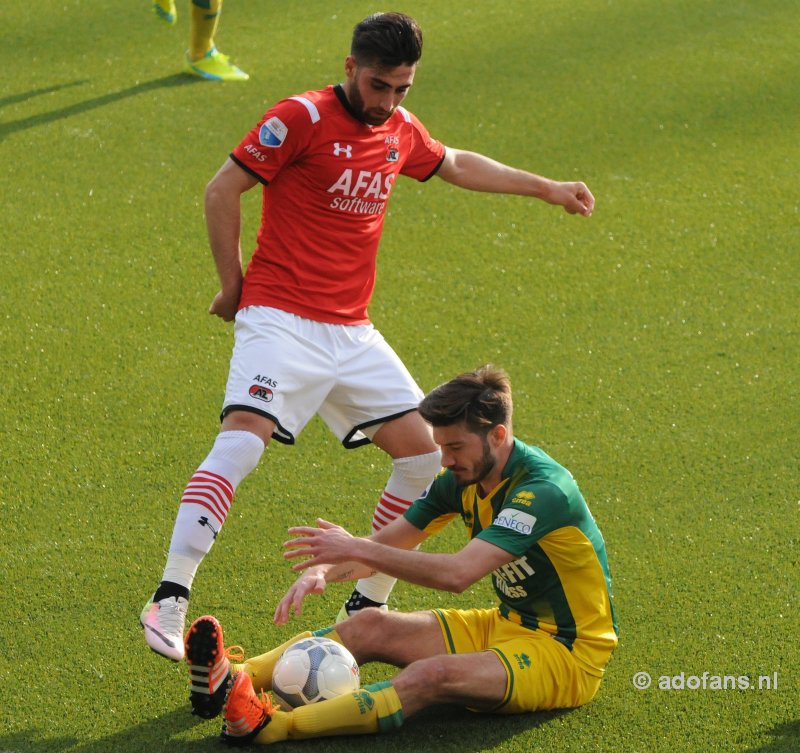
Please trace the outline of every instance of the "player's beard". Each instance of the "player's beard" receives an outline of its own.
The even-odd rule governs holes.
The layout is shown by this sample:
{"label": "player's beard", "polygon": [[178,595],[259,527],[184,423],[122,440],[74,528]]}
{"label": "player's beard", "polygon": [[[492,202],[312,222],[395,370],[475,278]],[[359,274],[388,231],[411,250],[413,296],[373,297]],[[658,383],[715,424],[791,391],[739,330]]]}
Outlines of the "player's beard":
{"label": "player's beard", "polygon": [[487,437],[482,437],[483,450],[482,457],[474,464],[470,470],[471,474],[470,478],[464,480],[456,473],[456,477],[460,484],[467,486],[480,483],[490,474],[495,467],[496,463],[496,458],[492,455],[489,443]]}
{"label": "player's beard", "polygon": [[358,88],[358,79],[357,75],[347,93],[348,101],[353,112],[359,120],[367,124],[375,126],[383,125],[393,113],[393,110],[388,113],[374,108],[367,110],[363,99]]}

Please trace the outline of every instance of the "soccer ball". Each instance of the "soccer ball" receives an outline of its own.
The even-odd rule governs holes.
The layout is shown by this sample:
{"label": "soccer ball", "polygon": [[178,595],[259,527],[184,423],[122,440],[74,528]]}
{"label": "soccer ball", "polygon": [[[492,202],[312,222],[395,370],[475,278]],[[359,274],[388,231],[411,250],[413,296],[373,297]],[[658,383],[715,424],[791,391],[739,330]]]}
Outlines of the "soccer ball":
{"label": "soccer ball", "polygon": [[331,698],[358,690],[360,686],[360,677],[359,668],[352,654],[342,645],[328,638],[322,637],[311,637],[292,644],[283,654],[274,667],[272,681],[272,689],[282,707],[289,709]]}

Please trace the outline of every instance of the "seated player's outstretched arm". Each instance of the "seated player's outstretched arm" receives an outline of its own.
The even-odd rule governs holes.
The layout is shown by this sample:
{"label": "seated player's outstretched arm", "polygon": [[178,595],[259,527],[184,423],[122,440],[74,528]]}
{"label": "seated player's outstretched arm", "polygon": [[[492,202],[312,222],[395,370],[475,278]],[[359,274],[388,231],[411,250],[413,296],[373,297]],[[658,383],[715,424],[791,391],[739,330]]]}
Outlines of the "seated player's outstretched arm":
{"label": "seated player's outstretched arm", "polygon": [[[284,555],[286,560],[310,554],[300,543],[315,532],[323,532],[325,543],[331,548],[327,559],[346,558],[345,561],[320,563],[313,566],[310,560],[293,567],[301,573],[276,607],[273,620],[277,624],[285,624],[293,612],[298,616],[302,614],[302,603],[309,594],[322,595],[328,583],[355,580],[375,574],[378,569],[350,560],[350,542],[357,540],[344,529],[323,519],[318,519],[319,528],[307,527],[293,527],[288,530],[295,537],[282,545],[288,550]],[[413,548],[428,536],[402,518],[398,518],[370,537],[395,547]]]}
{"label": "seated player's outstretched arm", "polygon": [[385,529],[388,533],[368,538],[356,538],[341,528],[321,520],[319,528],[299,528],[290,530],[298,537],[283,545],[290,550],[283,556],[287,559],[305,557],[304,561],[292,566],[298,571],[325,566],[354,562],[373,570],[419,585],[458,593],[502,565],[512,561],[515,556],[496,546],[480,539],[473,539],[459,552],[451,554],[421,552],[409,549],[426,536],[405,519],[400,518]]}
{"label": "seated player's outstretched arm", "polygon": [[414,584],[455,593],[460,593],[499,567],[516,559],[514,555],[486,541],[477,538],[472,540],[456,553],[436,553],[400,550],[367,540],[359,540],[357,551],[353,558],[361,563],[372,566],[378,563],[382,572]]}

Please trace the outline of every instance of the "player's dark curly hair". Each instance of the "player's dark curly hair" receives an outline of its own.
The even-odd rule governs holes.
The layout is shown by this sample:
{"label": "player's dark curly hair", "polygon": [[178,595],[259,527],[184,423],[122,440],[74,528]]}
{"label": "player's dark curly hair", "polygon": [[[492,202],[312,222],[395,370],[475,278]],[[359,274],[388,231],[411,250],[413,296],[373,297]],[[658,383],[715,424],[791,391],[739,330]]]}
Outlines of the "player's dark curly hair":
{"label": "player's dark curly hair", "polygon": [[417,63],[422,53],[422,32],[414,19],[404,14],[395,12],[372,14],[354,27],[351,45],[351,54],[359,65],[386,68],[392,68],[402,65],[410,66]]}
{"label": "player's dark curly hair", "polygon": [[485,436],[493,427],[502,424],[510,428],[513,408],[509,375],[504,370],[487,364],[471,372],[464,373],[436,388],[423,399],[419,406],[419,412],[424,419],[433,426],[449,426],[457,423],[464,422],[469,431]]}

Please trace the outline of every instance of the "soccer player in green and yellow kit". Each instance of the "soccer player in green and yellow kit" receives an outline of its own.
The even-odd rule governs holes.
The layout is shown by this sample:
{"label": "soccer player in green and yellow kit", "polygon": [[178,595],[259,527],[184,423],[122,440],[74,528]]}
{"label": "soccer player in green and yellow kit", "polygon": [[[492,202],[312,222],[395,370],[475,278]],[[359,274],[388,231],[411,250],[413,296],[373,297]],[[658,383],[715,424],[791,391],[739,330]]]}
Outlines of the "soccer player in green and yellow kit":
{"label": "soccer player in green and yellow kit", "polygon": [[[302,572],[275,610],[275,622],[285,624],[293,610],[299,615],[305,596],[324,591],[327,582],[354,579],[379,570],[410,583],[460,593],[484,576],[491,576],[500,605],[487,609],[442,609],[405,613],[366,609],[331,628],[316,631],[345,645],[360,664],[377,660],[404,668],[390,680],[365,687],[359,691],[287,712],[273,708],[266,695],[257,696],[254,689],[270,690],[272,669],[285,648],[304,634],[267,653],[236,665],[225,657],[221,626],[212,616],[198,618],[187,633],[186,652],[192,678],[192,705],[202,717],[224,712],[223,738],[230,743],[266,743],[331,735],[382,732],[401,726],[405,718],[432,704],[453,703],[479,711],[514,713],[579,706],[593,699],[618,638],[604,540],[571,473],[542,451],[513,437],[511,424],[512,406],[510,383],[506,372],[487,366],[458,377],[432,391],[418,407],[442,452],[443,471],[405,514],[368,538],[356,538],[337,525],[318,519],[318,527],[292,527],[285,557],[305,559],[293,568]],[[471,541],[457,553],[427,553],[413,549],[448,521],[460,517]]]}

